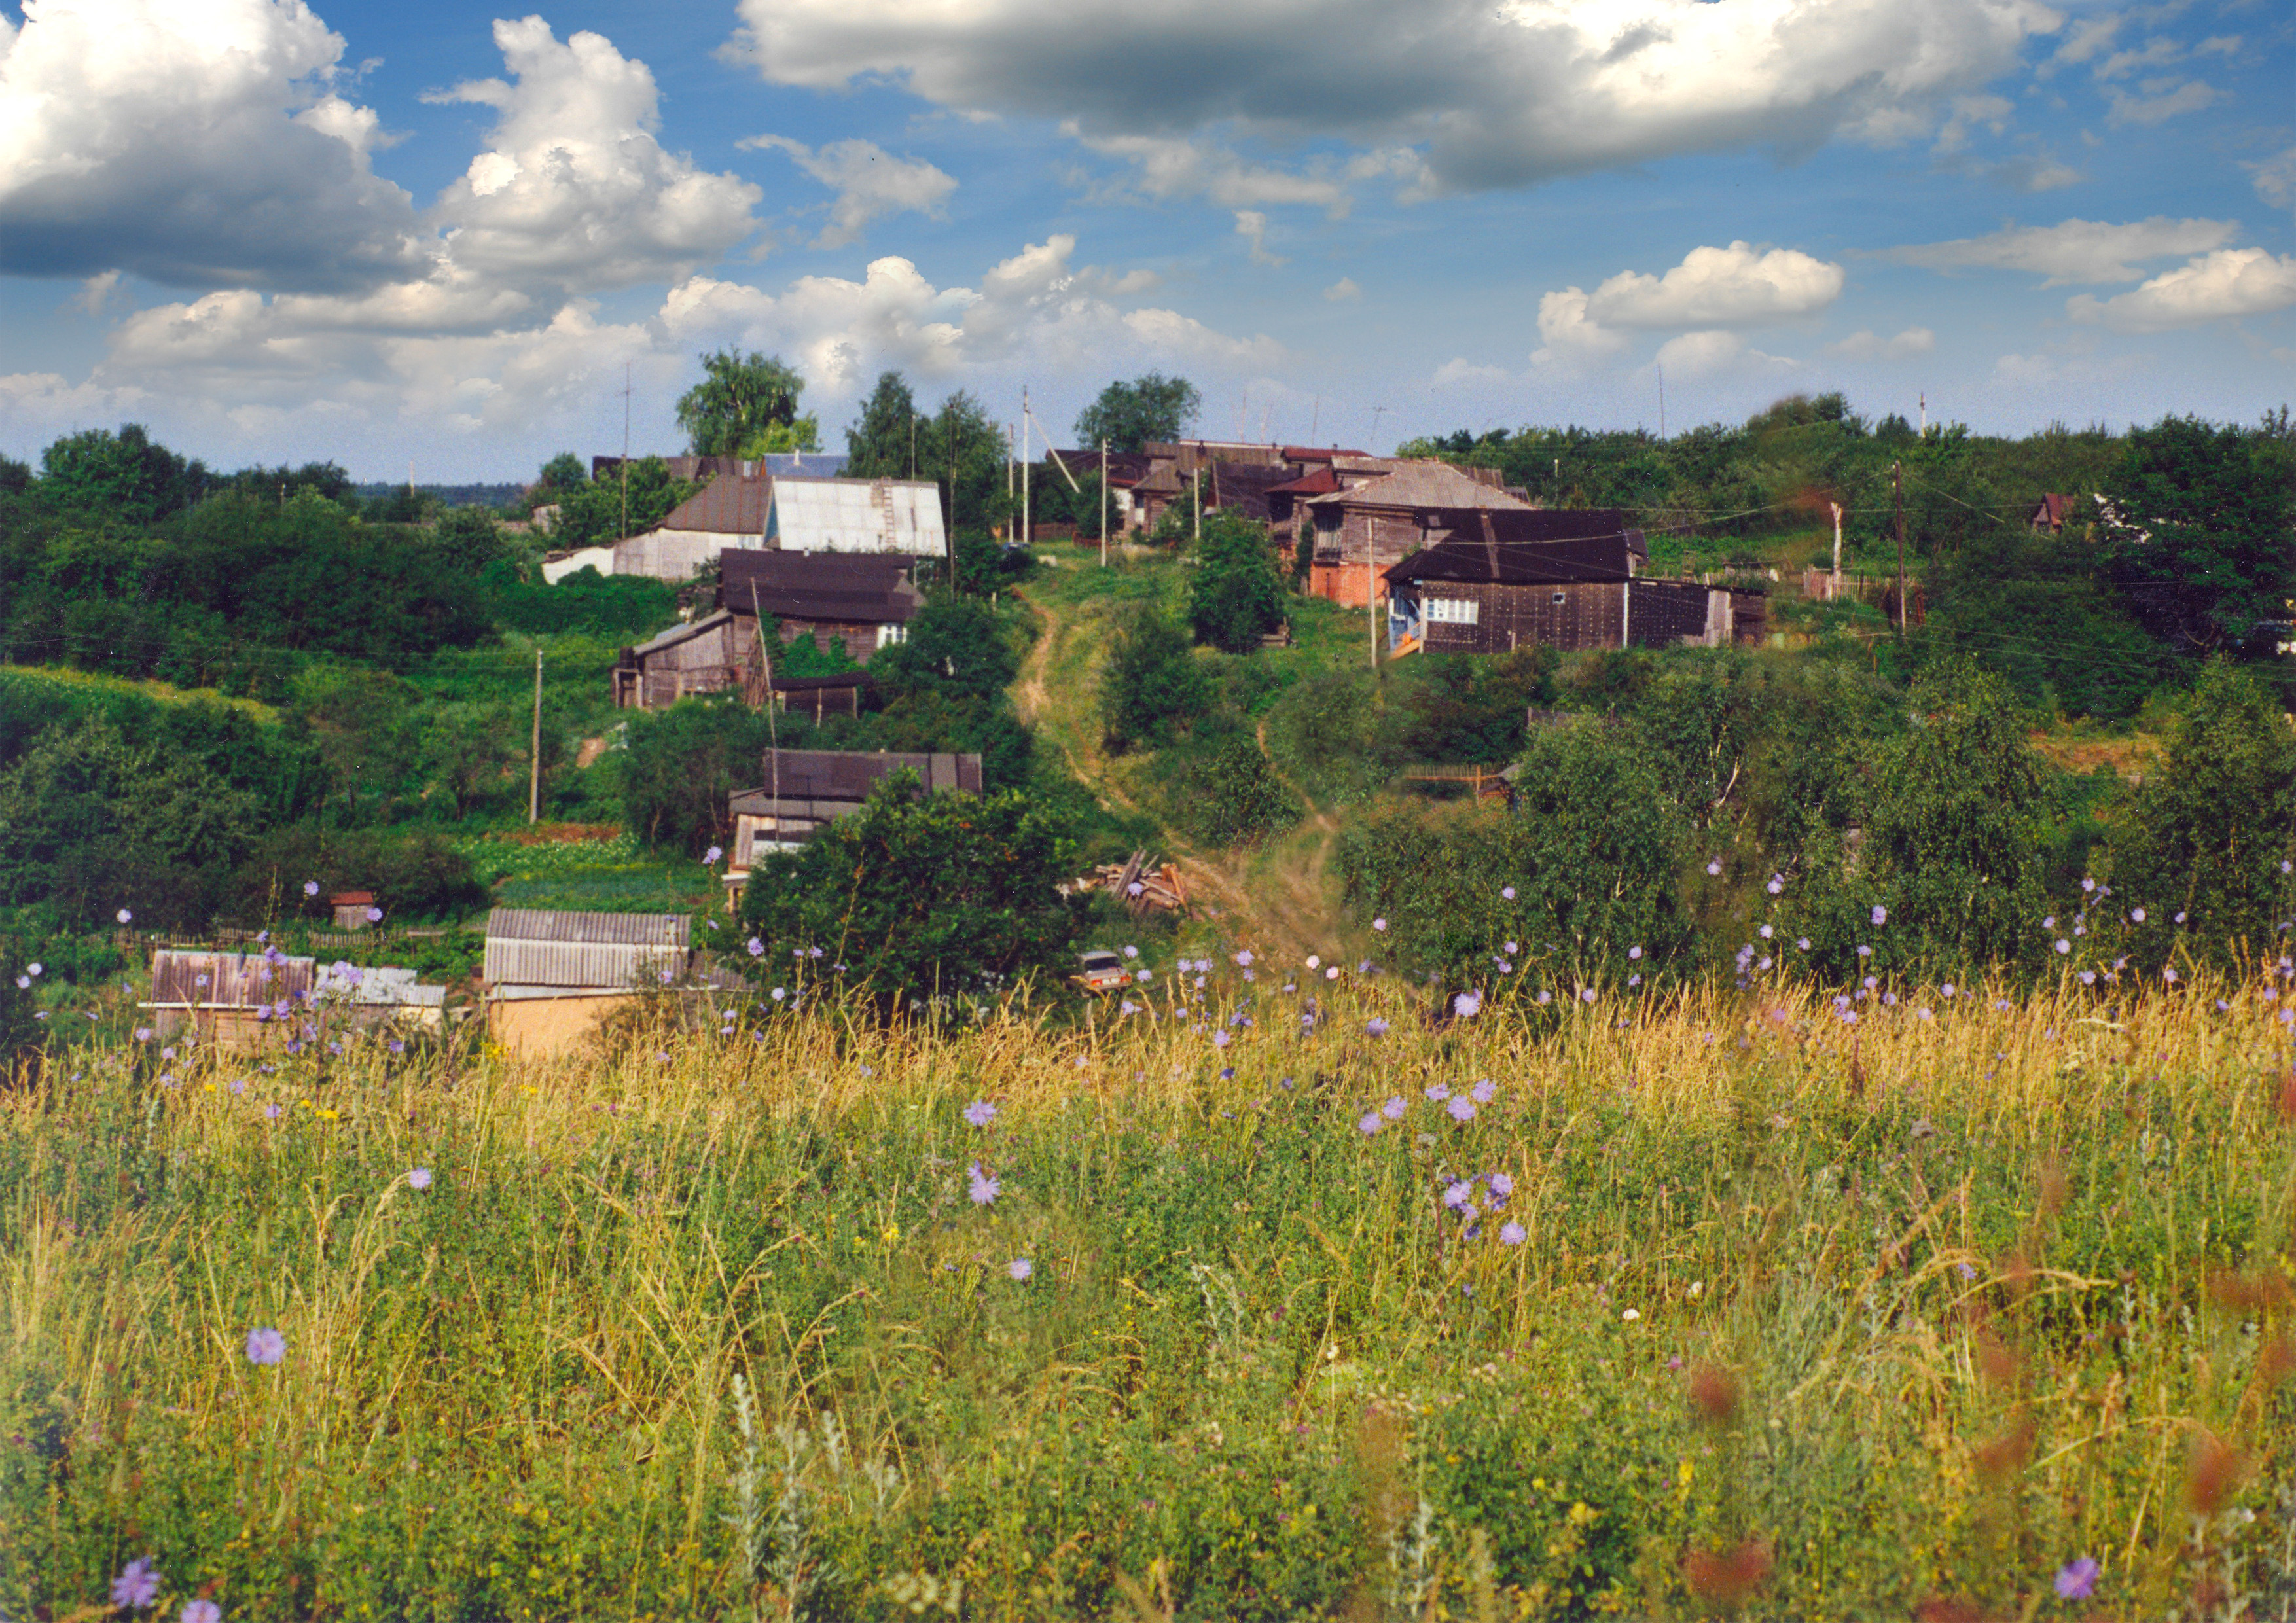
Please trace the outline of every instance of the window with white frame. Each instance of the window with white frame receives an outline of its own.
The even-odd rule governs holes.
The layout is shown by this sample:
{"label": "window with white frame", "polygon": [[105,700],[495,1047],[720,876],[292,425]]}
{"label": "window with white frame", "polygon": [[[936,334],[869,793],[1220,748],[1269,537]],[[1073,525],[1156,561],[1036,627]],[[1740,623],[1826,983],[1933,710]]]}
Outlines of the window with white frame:
{"label": "window with white frame", "polygon": [[906,642],[906,626],[899,623],[888,622],[880,624],[877,628],[877,646],[882,649],[891,644]]}
{"label": "window with white frame", "polygon": [[1425,601],[1425,619],[1431,623],[1446,623],[1462,625],[1477,625],[1480,621],[1480,602],[1473,600],[1448,600],[1431,597]]}

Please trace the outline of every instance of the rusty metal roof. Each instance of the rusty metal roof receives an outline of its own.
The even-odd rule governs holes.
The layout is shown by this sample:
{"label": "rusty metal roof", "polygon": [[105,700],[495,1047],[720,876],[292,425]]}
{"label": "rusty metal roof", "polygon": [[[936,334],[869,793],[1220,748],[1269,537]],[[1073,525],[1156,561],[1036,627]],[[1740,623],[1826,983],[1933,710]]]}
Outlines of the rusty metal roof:
{"label": "rusty metal roof", "polygon": [[1529,504],[1450,465],[1437,462],[1408,463],[1362,485],[1312,499],[1312,504],[1414,509],[1425,508],[1483,508],[1527,510]]}
{"label": "rusty metal roof", "polygon": [[260,955],[161,947],[153,952],[151,1004],[250,1009],[259,1004],[299,998],[312,991],[317,977],[315,958],[283,956],[275,962]]}
{"label": "rusty metal roof", "polygon": [[664,518],[656,529],[675,531],[688,531],[761,537],[767,535],[774,486],[772,478],[720,475]]}

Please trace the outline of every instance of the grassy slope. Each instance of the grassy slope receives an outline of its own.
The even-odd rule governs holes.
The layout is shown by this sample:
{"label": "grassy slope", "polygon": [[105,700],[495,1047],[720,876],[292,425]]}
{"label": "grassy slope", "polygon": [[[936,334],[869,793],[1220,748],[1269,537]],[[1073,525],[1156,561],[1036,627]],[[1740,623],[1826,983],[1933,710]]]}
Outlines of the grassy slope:
{"label": "grassy slope", "polygon": [[[2253,986],[2113,1005],[2067,996],[1997,1012],[1984,993],[1844,1027],[1819,1004],[1726,1001],[1427,1031],[1390,982],[1330,988],[1304,1034],[1296,996],[1216,975],[1203,1014],[1254,1013],[1224,1049],[1193,1014],[1061,1035],[1021,1024],[888,1043],[823,1012],[673,1037],[634,1030],[619,1057],[535,1067],[488,1057],[308,1053],[269,1067],[118,1049],[0,1102],[0,1611],[92,1618],[124,1561],[154,1560],[166,1617],[207,1592],[234,1618],[893,1617],[924,1574],[983,1619],[1699,1616],[1733,1572],[1759,1573],[1755,1616],[1901,1618],[1935,1596],[1970,1617],[2162,1617],[2206,1583],[2259,1616],[2296,1594],[2286,1524],[2296,1404],[2269,1372],[2290,1314],[2285,1267],[2296,1141],[2278,1027]],[[1442,1203],[1450,1181],[1497,1172],[1513,1192],[1469,1219]],[[2093,1610],[2062,1605],[2051,1577],[2081,1555],[2103,1565]],[[1421,1090],[1496,1087],[1466,1123]],[[275,1368],[245,1357],[255,1326],[285,1336]],[[1366,1136],[1356,1119],[1394,1094],[1405,1119]],[[1003,1181],[991,1204],[967,1198],[971,1164]],[[745,1445],[735,1377],[764,1409]]]}

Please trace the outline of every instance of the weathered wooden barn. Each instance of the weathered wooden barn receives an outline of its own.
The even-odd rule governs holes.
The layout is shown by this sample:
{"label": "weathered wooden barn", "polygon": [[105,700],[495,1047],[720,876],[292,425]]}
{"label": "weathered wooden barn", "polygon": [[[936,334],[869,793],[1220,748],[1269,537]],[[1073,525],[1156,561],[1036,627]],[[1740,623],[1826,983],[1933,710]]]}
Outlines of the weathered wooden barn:
{"label": "weathered wooden barn", "polygon": [[1481,539],[1456,535],[1388,569],[1390,643],[1393,651],[1489,654],[1542,645],[1570,651],[1633,646],[1720,645],[1735,641],[1759,642],[1763,628],[1761,595],[1692,581],[1643,578],[1637,571],[1646,558],[1640,533],[1621,529],[1607,535],[1558,541],[1500,541],[1495,521]]}

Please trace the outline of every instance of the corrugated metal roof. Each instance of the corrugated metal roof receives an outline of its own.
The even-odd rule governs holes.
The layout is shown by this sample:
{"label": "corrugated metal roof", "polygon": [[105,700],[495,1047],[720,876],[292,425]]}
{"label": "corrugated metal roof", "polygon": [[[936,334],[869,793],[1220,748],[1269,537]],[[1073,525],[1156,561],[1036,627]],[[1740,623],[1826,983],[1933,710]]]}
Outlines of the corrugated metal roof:
{"label": "corrugated metal roof", "polygon": [[931,480],[801,480],[786,478],[775,481],[774,500],[776,547],[785,552],[884,553],[939,557],[947,551],[939,486]]}
{"label": "corrugated metal roof", "polygon": [[658,947],[686,947],[690,935],[690,916],[510,908],[496,907],[488,913],[487,939]]}
{"label": "corrugated metal roof", "polygon": [[663,519],[658,529],[763,537],[767,532],[776,480],[770,477],[720,475]]}
{"label": "corrugated metal roof", "polygon": [[513,985],[595,989],[633,988],[657,983],[665,972],[674,977],[686,966],[690,922],[685,915],[631,914],[498,908],[489,913],[483,972],[489,986]]}
{"label": "corrugated metal roof", "polygon": [[1633,554],[1623,535],[1545,544],[1488,543],[1462,537],[1419,552],[1382,571],[1386,579],[1398,586],[1416,581],[1442,581],[1532,586],[1623,580],[1630,577]]}
{"label": "corrugated metal roof", "polygon": [[1400,508],[1529,509],[1529,504],[1486,485],[1465,473],[1439,462],[1410,463],[1358,487],[1311,499],[1311,504]]}
{"label": "corrugated metal roof", "polygon": [[641,656],[669,648],[716,629],[734,619],[730,611],[719,610],[692,622],[675,625],[658,634],[651,639],[627,651],[629,655]]}
{"label": "corrugated metal roof", "polygon": [[299,998],[311,991],[317,977],[315,958],[283,956],[274,963],[262,955],[161,947],[153,952],[152,1004],[242,1008]]}

